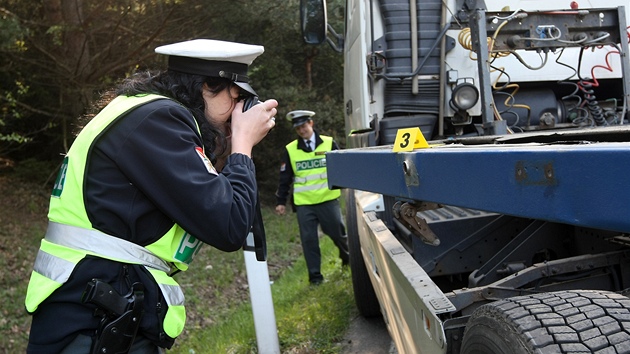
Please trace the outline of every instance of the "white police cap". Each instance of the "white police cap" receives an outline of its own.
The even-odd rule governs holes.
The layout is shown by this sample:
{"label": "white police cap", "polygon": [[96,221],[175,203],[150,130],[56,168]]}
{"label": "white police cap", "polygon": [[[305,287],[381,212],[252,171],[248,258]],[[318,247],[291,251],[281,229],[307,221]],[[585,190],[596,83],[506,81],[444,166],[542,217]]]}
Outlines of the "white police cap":
{"label": "white police cap", "polygon": [[297,110],[289,112],[286,116],[287,120],[292,121],[293,125],[294,128],[299,126],[303,124],[312,119],[311,117],[316,114],[314,113],[316,112],[305,110]]}
{"label": "white police cap", "polygon": [[168,64],[168,69],[184,73],[225,78],[230,80],[243,89],[252,94],[257,94],[249,84],[248,67],[254,59],[264,52],[264,46],[254,45],[208,39],[196,39],[157,47],[155,53],[169,55]]}

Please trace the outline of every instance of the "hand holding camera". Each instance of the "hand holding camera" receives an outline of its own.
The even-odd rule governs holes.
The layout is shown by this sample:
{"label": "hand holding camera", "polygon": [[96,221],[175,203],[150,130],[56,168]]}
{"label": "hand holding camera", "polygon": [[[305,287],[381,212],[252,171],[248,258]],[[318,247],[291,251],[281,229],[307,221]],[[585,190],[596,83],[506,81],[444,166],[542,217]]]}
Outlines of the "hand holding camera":
{"label": "hand holding camera", "polygon": [[[259,101],[258,96],[254,95],[247,97],[244,101],[243,108],[243,112],[245,112],[254,106],[263,103]],[[275,125],[275,116],[270,117],[270,121],[273,121],[274,127]]]}

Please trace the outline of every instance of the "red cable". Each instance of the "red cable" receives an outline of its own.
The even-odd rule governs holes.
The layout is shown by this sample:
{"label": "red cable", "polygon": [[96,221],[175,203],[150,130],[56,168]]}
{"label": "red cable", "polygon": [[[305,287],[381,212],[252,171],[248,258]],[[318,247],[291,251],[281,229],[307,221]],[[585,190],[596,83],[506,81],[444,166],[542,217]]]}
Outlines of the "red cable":
{"label": "red cable", "polygon": [[597,68],[602,68],[610,72],[614,71],[610,64],[609,60],[609,56],[612,54],[619,54],[619,51],[614,50],[616,51],[610,51],[606,54],[605,59],[606,66],[597,64],[592,67],[591,72],[592,82],[586,81],[582,81],[582,82],[591,84],[594,87],[598,87],[599,85],[598,81],[595,76],[593,71]]}

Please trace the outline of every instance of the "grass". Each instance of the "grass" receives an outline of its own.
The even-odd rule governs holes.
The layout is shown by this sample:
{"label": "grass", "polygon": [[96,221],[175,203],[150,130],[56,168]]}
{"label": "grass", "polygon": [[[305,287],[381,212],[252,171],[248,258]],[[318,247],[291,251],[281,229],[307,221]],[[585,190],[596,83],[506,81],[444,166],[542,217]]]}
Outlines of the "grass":
{"label": "grass", "polygon": [[[281,353],[299,354],[322,353],[342,353],[344,334],[356,312],[353,302],[349,269],[343,270],[335,247],[328,237],[322,237],[322,271],[327,281],[319,286],[310,286],[301,249],[295,213],[283,217],[275,215],[271,208],[262,208],[268,244],[268,268]],[[207,246],[199,252],[189,271],[178,274],[176,278],[185,290],[188,316],[186,328],[169,353],[257,353],[256,336],[250,302],[243,252],[225,253]],[[19,183],[0,175],[0,210],[0,264],[4,270],[0,275],[0,295],[4,299],[0,306],[0,353],[17,353],[25,351],[31,319],[24,310],[23,300],[33,261],[41,238],[45,230],[49,191],[36,186]]]}
{"label": "grass", "polygon": [[[340,353],[342,349],[341,341],[351,318],[357,314],[353,304],[351,280],[348,269],[342,269],[337,249],[327,236],[320,241],[322,252],[322,271],[327,280],[320,286],[309,286],[305,262],[301,254],[295,215],[279,217],[266,208],[263,212],[268,243],[268,261],[272,282],[271,289],[279,341],[282,353]],[[205,253],[200,253],[200,259],[195,259],[195,264],[202,259],[206,262],[217,257],[239,271],[220,275],[219,283],[228,284],[232,282],[230,291],[211,292],[220,296],[220,305],[205,309],[206,313],[202,321],[187,327],[186,332],[169,352],[178,353],[257,353],[256,336],[244,268],[243,253],[227,254],[211,249]],[[199,308],[203,307],[204,297],[194,289],[186,289],[189,308],[192,302],[199,313]],[[203,277],[202,273],[192,276],[192,272],[186,272],[185,277]],[[213,266],[209,271],[216,273]],[[229,274],[236,275],[231,280]],[[178,280],[184,283],[183,277]],[[208,321],[212,323],[203,326]]]}
{"label": "grass", "polygon": [[0,274],[0,341],[0,353],[16,353],[25,351],[31,317],[26,314],[24,307],[24,298],[27,284],[40,240],[45,230],[47,198],[43,195],[39,189],[17,183],[13,180],[0,177],[0,231],[0,266],[3,271]]}

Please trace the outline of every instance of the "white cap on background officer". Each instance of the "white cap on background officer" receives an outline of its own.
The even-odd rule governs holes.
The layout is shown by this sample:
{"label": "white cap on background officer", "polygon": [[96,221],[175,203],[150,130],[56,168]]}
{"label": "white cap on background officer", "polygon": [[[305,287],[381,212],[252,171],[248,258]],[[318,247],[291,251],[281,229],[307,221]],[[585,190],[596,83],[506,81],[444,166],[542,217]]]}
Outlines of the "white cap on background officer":
{"label": "white cap on background officer", "polygon": [[298,144],[298,147],[304,149],[304,151],[314,151],[317,145],[316,138],[313,127],[314,123],[312,119],[316,112],[305,110],[296,110],[288,113],[286,117],[293,125],[294,128],[299,137],[302,139],[302,144]]}
{"label": "white cap on background officer", "polygon": [[288,120],[292,123],[294,128],[296,128],[307,122],[312,120],[312,118],[311,117],[315,115],[315,112],[306,110],[297,110],[289,112],[286,116],[287,120]]}

